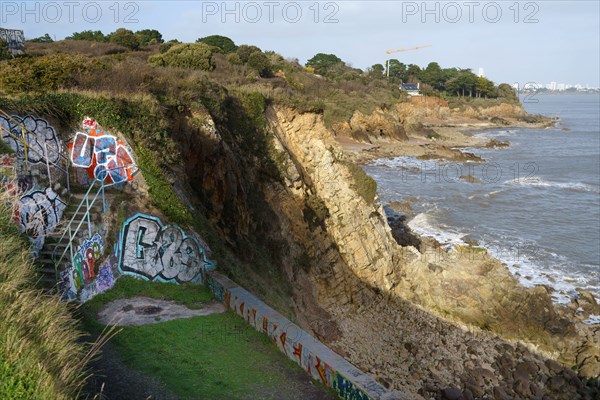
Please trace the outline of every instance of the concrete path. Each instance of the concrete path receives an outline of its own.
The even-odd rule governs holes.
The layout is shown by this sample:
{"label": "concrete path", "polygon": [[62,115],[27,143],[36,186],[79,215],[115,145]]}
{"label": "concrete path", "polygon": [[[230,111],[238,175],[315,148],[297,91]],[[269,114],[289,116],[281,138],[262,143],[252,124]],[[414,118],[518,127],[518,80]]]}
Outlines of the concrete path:
{"label": "concrete path", "polygon": [[190,309],[183,305],[178,304],[173,301],[169,301],[144,297],[133,297],[135,298],[119,299],[115,300],[109,303],[102,309],[98,315],[98,321],[105,325],[136,326],[158,323],[176,319],[189,318],[197,316],[203,316],[215,313],[222,313],[227,310],[223,304],[216,301],[207,304],[203,304],[201,309]]}

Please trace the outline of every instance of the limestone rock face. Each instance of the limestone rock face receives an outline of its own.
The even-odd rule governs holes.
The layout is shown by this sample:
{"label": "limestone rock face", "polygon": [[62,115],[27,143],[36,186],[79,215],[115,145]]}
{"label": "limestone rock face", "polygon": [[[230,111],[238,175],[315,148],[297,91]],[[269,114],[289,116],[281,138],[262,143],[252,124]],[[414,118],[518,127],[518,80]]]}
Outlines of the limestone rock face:
{"label": "limestone rock face", "polygon": [[[584,352],[581,365],[588,359],[592,337],[586,335],[555,308],[545,288],[527,289],[519,285],[506,267],[482,251],[470,248],[456,249],[452,252],[437,248],[427,249],[421,253],[412,246],[402,247],[395,241],[382,208],[377,202],[369,204],[357,194],[352,184],[353,178],[333,135],[324,125],[320,115],[308,113],[300,114],[285,107],[272,107],[267,110],[267,119],[277,147],[287,154],[287,192],[299,199],[317,198],[324,211],[310,229],[298,222],[293,229],[295,237],[310,249],[311,264],[309,278],[315,288],[319,304],[325,308],[340,329],[336,336],[323,336],[330,345],[358,365],[401,391],[410,386],[413,394],[426,396],[433,393],[454,395],[459,387],[463,396],[505,394],[510,398],[530,398],[549,378],[565,373],[563,367],[527,378],[506,378],[506,382],[489,381],[487,377],[511,374],[513,365],[500,362],[504,353],[512,361],[526,356],[536,368],[542,370],[543,358],[532,354],[525,346],[515,346],[491,334],[480,335],[459,326],[469,326],[494,332],[512,340],[518,340],[568,365],[574,365],[577,347]],[[348,125],[368,126],[365,117],[357,114]],[[285,212],[291,221],[298,221],[301,213],[290,208]],[[548,398],[563,398],[554,391],[547,389]],[[482,373],[475,375],[465,370],[465,364]],[[432,380],[419,387],[415,382],[426,377]],[[424,349],[417,363],[413,349]],[[414,117],[409,111],[403,114],[405,121]],[[431,358],[431,351],[440,352],[439,358]],[[423,337],[435,339],[424,346]],[[424,114],[440,112],[430,108]],[[405,338],[412,338],[412,344],[405,343]],[[464,342],[471,344],[462,349]]]}

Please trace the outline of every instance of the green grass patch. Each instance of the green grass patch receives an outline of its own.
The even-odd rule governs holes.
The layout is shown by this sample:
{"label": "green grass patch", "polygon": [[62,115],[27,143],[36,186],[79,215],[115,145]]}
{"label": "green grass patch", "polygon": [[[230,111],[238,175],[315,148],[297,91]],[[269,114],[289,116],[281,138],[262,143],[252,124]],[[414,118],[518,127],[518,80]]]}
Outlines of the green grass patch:
{"label": "green grass patch", "polygon": [[377,191],[377,184],[374,179],[369,176],[362,168],[350,162],[343,161],[344,165],[348,168],[352,175],[354,180],[354,188],[358,193],[368,204],[372,204],[375,198]]}
{"label": "green grass patch", "polygon": [[125,328],[112,340],[126,364],[150,376],[156,377],[172,391],[183,398],[199,398],[216,400],[247,399],[263,398],[262,393],[277,393],[278,398],[285,398],[285,392],[292,390],[287,382],[286,369],[300,369],[294,363],[287,359],[277,350],[268,336],[258,333],[232,312],[214,315],[171,321],[159,324]]}

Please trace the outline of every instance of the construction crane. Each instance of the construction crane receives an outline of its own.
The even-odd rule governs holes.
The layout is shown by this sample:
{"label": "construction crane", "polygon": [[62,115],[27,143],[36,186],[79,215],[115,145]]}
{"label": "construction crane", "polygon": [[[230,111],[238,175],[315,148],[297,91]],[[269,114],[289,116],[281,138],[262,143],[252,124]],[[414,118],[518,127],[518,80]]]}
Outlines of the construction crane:
{"label": "construction crane", "polygon": [[[427,45],[423,45],[410,48],[406,48],[394,50],[385,50],[388,55],[390,54],[415,50],[432,46],[432,44],[425,44]],[[389,58],[386,62],[386,66],[387,76],[389,79],[389,60],[390,62]]]}

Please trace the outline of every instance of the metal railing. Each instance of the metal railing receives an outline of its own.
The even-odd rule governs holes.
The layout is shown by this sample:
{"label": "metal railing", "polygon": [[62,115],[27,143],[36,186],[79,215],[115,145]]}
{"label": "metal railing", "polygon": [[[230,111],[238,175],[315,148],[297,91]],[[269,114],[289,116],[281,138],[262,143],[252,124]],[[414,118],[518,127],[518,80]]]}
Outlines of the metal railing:
{"label": "metal railing", "polygon": [[[58,280],[58,269],[68,252],[73,265],[74,255],[73,243],[81,229],[84,222],[87,222],[88,237],[92,237],[92,227],[90,215],[90,211],[100,196],[102,200],[102,209],[104,213],[108,211],[105,195],[105,189],[116,185],[129,182],[128,181],[120,182],[114,182],[109,172],[135,167],[135,165],[130,165],[104,170],[104,176],[100,179],[97,178],[93,180],[70,220],[68,222],[65,230],[56,243],[62,243],[65,238],[68,234],[68,242],[66,247],[57,259],[57,251],[58,247],[55,247],[52,253],[52,259],[54,263],[55,273]],[[83,206],[85,206],[85,210],[76,228],[73,231],[72,227]],[[97,185],[99,185],[98,190],[90,201],[90,194]],[[139,171],[137,168],[133,175],[134,177]],[[109,176],[113,182],[107,183]]]}
{"label": "metal railing", "polygon": [[49,161],[47,145],[44,141],[44,149],[43,153],[34,148],[28,143],[26,133],[36,137],[37,135],[26,127],[20,122],[4,111],[0,109],[0,115],[4,116],[21,130],[21,137],[17,136],[10,130],[0,125],[0,134],[5,133],[23,146],[23,154],[25,161],[25,168],[28,169],[29,165],[29,153],[32,152],[45,160],[50,186],[52,185],[52,178],[50,170],[50,165],[64,173],[66,177],[67,190],[70,194],[70,182],[69,169],[70,161],[62,152],[57,151],[58,158],[65,161],[65,165],[64,169],[58,162]]}

